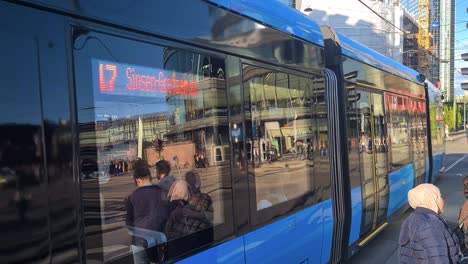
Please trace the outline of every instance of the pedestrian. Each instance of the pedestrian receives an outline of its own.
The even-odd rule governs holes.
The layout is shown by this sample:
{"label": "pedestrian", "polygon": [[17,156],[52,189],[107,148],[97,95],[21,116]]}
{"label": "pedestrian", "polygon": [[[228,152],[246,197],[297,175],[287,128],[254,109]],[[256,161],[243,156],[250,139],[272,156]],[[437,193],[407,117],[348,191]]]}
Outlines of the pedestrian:
{"label": "pedestrian", "polygon": [[157,179],[160,181],[156,184],[159,186],[167,193],[169,193],[169,191],[172,185],[176,180],[172,175],[170,175],[171,170],[171,166],[169,162],[165,160],[161,160],[156,163]]}
{"label": "pedestrian", "polygon": [[468,140],[468,120],[465,124],[465,131],[467,142]]}
{"label": "pedestrian", "polygon": [[415,210],[403,223],[400,232],[399,242],[400,246],[400,263],[458,263],[460,250],[457,236],[451,230],[441,215],[444,211],[444,201],[438,188],[432,184],[420,184],[408,192],[408,197],[409,205]]}
{"label": "pedestrian", "polygon": [[451,140],[449,141],[453,141],[453,137],[452,139],[449,135],[449,129],[448,125],[445,125],[445,133],[446,141]]}
{"label": "pedestrian", "polygon": [[465,200],[464,204],[460,211],[458,222],[459,224],[463,224],[462,229],[464,234],[463,239],[463,245],[462,250],[466,250],[468,245],[468,175],[464,177],[464,182],[463,180],[464,186],[464,195],[467,200]]}
{"label": "pedestrian", "polygon": [[166,197],[167,193],[163,191],[160,187],[152,184],[152,179],[149,168],[145,160],[136,160],[135,165],[133,178],[135,183],[139,188],[127,197],[126,208],[127,212],[126,219],[127,226],[132,233],[131,248],[133,255],[134,263],[149,263],[154,261],[154,259],[158,257],[151,253],[157,252],[155,247],[151,248],[144,236],[155,236],[156,232],[163,232],[165,224],[168,218],[169,213],[169,209]]}

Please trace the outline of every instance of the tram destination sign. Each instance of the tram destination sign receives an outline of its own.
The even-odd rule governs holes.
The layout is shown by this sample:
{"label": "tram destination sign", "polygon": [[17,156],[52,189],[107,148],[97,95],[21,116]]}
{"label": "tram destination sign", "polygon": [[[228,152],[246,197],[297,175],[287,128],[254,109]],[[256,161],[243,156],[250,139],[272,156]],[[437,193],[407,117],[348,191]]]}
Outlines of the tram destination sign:
{"label": "tram destination sign", "polygon": [[176,72],[166,69],[154,68],[129,64],[125,64],[96,59],[92,59],[93,90],[102,94],[136,96],[141,96],[164,97],[168,95],[175,96],[179,95],[192,96],[198,96],[198,91],[197,82],[193,74],[181,73]]}

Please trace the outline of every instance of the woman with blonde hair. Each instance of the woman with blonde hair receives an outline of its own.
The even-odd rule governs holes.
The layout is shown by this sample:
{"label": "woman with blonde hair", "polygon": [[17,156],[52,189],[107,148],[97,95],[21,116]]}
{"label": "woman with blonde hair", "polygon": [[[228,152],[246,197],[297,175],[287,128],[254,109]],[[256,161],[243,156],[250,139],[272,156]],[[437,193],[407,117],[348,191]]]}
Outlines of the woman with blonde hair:
{"label": "woman with blonde hair", "polygon": [[184,180],[177,180],[172,185],[168,194],[168,198],[170,202],[171,211],[165,227],[165,233],[169,240],[174,239],[206,229],[212,226],[212,224],[204,213],[203,211],[198,210],[194,205],[190,203],[191,199],[188,182]]}
{"label": "woman with blonde hair", "polygon": [[456,235],[451,231],[446,222],[441,215],[444,211],[444,201],[438,188],[432,184],[420,184],[408,192],[408,197],[409,205],[415,210],[404,222],[401,228],[399,241],[400,245],[400,263],[458,263],[460,251],[458,241]]}

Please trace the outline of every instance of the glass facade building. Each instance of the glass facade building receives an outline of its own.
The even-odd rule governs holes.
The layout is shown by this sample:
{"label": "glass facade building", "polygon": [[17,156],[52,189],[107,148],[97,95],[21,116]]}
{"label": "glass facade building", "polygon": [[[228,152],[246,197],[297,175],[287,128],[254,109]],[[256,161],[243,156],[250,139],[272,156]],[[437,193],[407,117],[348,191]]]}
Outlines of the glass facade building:
{"label": "glass facade building", "polygon": [[401,0],[400,2],[400,6],[411,16],[414,18],[415,18],[419,15],[418,2],[419,1],[413,0]]}

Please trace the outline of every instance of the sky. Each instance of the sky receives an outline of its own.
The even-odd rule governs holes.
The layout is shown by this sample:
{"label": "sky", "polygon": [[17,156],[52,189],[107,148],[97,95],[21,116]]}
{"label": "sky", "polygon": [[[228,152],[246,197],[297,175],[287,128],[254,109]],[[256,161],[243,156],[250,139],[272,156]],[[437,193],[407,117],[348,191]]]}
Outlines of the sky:
{"label": "sky", "polygon": [[468,61],[461,60],[461,54],[468,53],[468,27],[467,29],[468,15],[467,11],[468,5],[468,0],[456,0],[456,4],[455,9],[456,13],[455,20],[455,54],[454,58],[455,62],[455,94],[459,95],[463,94],[463,90],[460,87],[460,83],[463,82],[468,81],[468,76],[463,76],[460,72],[462,67],[468,67]]}

